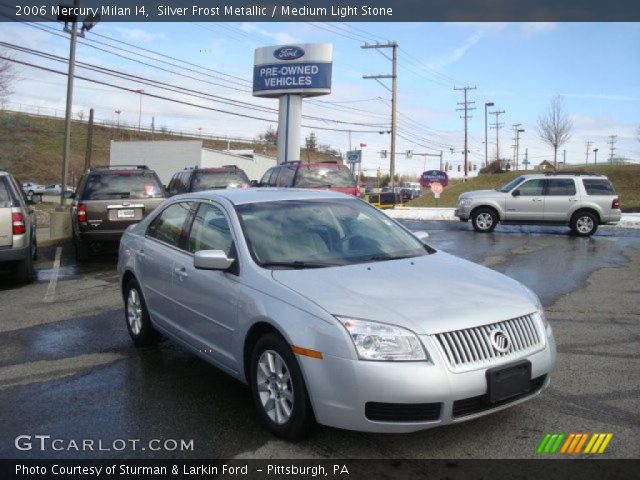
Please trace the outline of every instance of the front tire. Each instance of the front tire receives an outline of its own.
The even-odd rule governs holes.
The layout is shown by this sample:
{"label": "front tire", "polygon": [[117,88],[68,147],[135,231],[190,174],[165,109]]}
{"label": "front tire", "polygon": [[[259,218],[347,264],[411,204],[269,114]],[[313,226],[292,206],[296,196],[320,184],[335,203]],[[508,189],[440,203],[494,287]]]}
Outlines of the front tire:
{"label": "front tire", "polygon": [[593,235],[597,231],[598,225],[598,220],[597,216],[590,212],[584,211],[576,213],[572,218],[570,225],[573,232],[577,235],[583,237],[587,237]]}
{"label": "front tire", "polygon": [[315,424],[315,420],[302,374],[296,358],[289,345],[278,335],[271,333],[263,336],[257,341],[252,353],[250,367],[251,376],[250,381],[255,407],[264,426],[275,435],[286,440],[295,441],[302,439],[311,433]]}
{"label": "front tire", "polygon": [[474,229],[478,232],[484,233],[488,233],[493,232],[499,220],[498,216],[495,211],[489,208],[477,208],[473,213],[471,218]]}
{"label": "front tire", "polygon": [[132,279],[127,283],[124,291],[125,307],[125,317],[129,333],[133,341],[136,346],[145,346],[154,344],[160,339],[160,335],[153,326],[139,285],[136,280]]}

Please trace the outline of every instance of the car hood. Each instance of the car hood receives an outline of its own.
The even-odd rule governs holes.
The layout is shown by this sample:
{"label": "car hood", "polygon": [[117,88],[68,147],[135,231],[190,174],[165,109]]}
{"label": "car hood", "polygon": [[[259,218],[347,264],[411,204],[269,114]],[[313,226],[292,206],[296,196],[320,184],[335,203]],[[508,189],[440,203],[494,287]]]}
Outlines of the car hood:
{"label": "car hood", "polygon": [[291,270],[274,270],[272,276],[278,282],[305,297],[333,315],[346,316],[383,322],[402,326],[420,334],[431,334],[493,323],[535,312],[537,299],[528,289],[518,282],[497,272],[440,251],[430,255],[414,258],[326,268]]}
{"label": "car hood", "polygon": [[494,196],[503,195],[503,193],[497,190],[493,189],[491,190],[474,190],[465,192],[460,195],[460,198],[471,198],[491,196],[496,197]]}

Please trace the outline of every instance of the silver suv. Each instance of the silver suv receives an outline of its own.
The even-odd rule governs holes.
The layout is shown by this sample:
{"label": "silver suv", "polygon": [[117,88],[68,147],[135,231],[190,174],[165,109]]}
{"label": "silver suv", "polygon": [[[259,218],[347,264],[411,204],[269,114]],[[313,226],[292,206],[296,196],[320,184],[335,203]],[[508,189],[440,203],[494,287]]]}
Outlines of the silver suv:
{"label": "silver suv", "polygon": [[620,221],[621,215],[619,199],[613,186],[606,176],[581,172],[552,173],[523,175],[516,178],[501,188],[493,190],[478,190],[466,192],[460,195],[455,212],[456,216],[463,222],[471,220],[475,230],[479,232],[492,232],[498,223],[509,224],[568,225],[578,236],[589,236],[596,232],[598,225],[614,224]]}
{"label": "silver suv", "polygon": [[15,277],[18,282],[25,283],[32,280],[33,272],[33,262],[37,253],[35,216],[20,185],[13,176],[0,168],[0,263],[10,262],[14,264]]}

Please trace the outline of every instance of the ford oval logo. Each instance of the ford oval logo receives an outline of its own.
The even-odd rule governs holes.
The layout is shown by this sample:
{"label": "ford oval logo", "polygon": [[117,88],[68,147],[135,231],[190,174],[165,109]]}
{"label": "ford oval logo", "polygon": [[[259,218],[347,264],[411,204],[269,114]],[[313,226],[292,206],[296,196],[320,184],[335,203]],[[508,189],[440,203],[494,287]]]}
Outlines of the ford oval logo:
{"label": "ford oval logo", "polygon": [[284,46],[277,49],[273,52],[274,58],[281,60],[294,60],[299,58],[303,56],[305,52],[302,48],[294,46]]}

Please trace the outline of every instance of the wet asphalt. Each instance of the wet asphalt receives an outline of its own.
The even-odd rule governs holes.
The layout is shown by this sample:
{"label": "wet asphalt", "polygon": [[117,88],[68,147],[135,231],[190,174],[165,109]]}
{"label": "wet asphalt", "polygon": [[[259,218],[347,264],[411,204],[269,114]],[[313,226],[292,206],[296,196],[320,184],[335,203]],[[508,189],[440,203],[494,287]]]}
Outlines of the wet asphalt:
{"label": "wet asphalt", "polygon": [[[595,236],[587,239],[570,236],[565,228],[500,227],[492,234],[476,234],[468,223],[406,221],[407,227],[431,232],[431,245],[509,275],[533,289],[541,297],[558,342],[558,364],[549,389],[532,401],[471,422],[405,435],[364,434],[321,427],[308,439],[295,445],[277,440],[261,427],[254,412],[248,388],[166,339],[157,347],[135,348],[127,335],[115,267],[117,252],[106,248],[87,264],[76,265],[71,246],[43,249],[37,262],[37,280],[29,286],[13,286],[9,270],[0,268],[0,458],[345,458],[533,458],[540,439],[546,432],[610,432],[615,435],[604,455],[608,458],[640,457],[640,230],[601,228]],[[32,436],[32,449],[17,450],[14,439],[22,434]],[[64,450],[54,450],[47,439],[43,451],[34,435],[49,435]],[[70,444],[92,439],[94,448],[78,452]],[[172,448],[182,440],[193,445],[193,449]],[[169,449],[154,450],[167,439]],[[129,446],[120,452],[120,440]]]}

